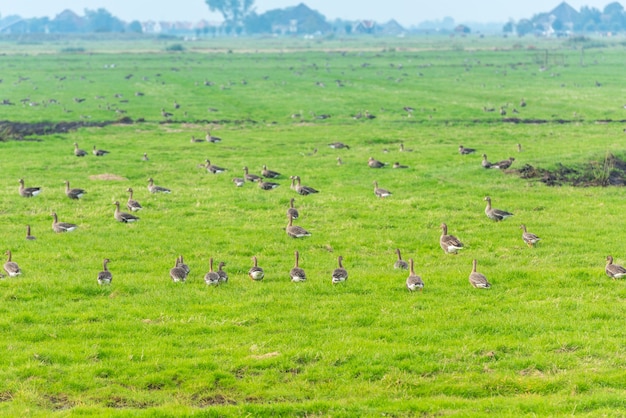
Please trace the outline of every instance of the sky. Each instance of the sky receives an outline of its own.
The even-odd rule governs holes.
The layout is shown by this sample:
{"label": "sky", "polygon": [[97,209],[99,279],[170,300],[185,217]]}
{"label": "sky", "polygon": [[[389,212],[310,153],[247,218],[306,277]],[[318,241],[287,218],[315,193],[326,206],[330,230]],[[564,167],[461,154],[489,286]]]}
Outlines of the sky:
{"label": "sky", "polygon": [[[339,18],[348,20],[369,19],[382,23],[394,19],[404,26],[411,26],[427,20],[440,20],[447,16],[451,17],[457,22],[503,22],[528,18],[537,13],[549,11],[560,4],[561,0],[439,0],[433,1],[413,0],[255,0],[254,7],[258,14],[268,10],[293,6],[302,3],[324,15],[330,21]],[[128,22],[133,20],[194,21],[205,19],[211,21],[222,21],[221,14],[210,12],[204,0],[181,0],[175,1],[163,0],[0,0],[0,17],[17,14],[25,18],[48,16],[52,18],[65,9],[70,9],[82,16],[85,9],[105,8],[116,17]],[[601,10],[614,0],[571,0],[567,2],[575,9],[579,11],[581,6],[595,7]]]}

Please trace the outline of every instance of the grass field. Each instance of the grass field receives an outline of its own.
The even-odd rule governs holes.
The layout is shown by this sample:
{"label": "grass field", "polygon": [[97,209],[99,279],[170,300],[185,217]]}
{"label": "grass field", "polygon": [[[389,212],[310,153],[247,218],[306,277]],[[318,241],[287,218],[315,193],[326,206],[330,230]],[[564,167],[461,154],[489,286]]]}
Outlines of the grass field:
{"label": "grass field", "polygon": [[[480,166],[483,152],[492,162],[515,156],[514,168],[601,165],[608,153],[624,159],[624,43],[618,39],[581,42],[477,38],[434,37],[351,41],[212,40],[186,45],[185,53],[165,53],[165,42],[141,41],[125,54],[123,42],[73,40],[31,44],[2,42],[9,54],[1,60],[0,99],[14,104],[0,107],[2,120],[43,124],[113,122],[125,117],[135,121],[0,141],[3,180],[0,184],[1,251],[10,250],[23,275],[0,280],[0,414],[6,416],[266,416],[622,416],[626,407],[624,368],[626,364],[626,286],[603,273],[607,254],[626,264],[620,232],[625,229],[623,187],[553,187]],[[243,176],[244,165],[258,175],[263,165],[282,173],[277,190],[263,191],[251,182],[238,189],[230,179]],[[129,186],[143,206],[138,223],[122,225],[113,218],[115,200],[125,203]],[[409,272],[393,269],[397,247],[426,283],[423,292],[409,293],[404,286]],[[285,235],[286,211],[292,197],[310,237],[295,240]],[[213,288],[203,283],[210,257],[225,262],[230,282]],[[438,245],[442,221],[466,244],[457,256],[444,254]],[[467,281],[474,258],[493,286],[488,290],[473,289]],[[173,283],[168,273],[181,253],[192,269],[185,284]],[[484,196],[492,196],[494,207],[513,212],[515,216],[497,224],[486,217]],[[296,249],[309,279],[303,284],[288,280]],[[345,284],[331,285],[331,274],[341,254],[350,277]],[[80,225],[73,233],[55,234],[51,228],[53,210],[64,221]],[[100,287],[95,279],[105,257],[111,259],[112,285]],[[289,188],[292,174],[321,193],[302,197]],[[255,255],[267,274],[262,282],[253,282],[246,276]],[[368,158],[409,165],[408,169],[369,169]],[[88,191],[78,202],[65,197],[63,180]],[[530,249],[521,239],[521,222],[543,239]],[[44,191],[32,199],[18,195],[19,179]],[[149,176],[172,194],[150,194],[146,187]],[[198,166],[207,159],[229,171],[215,175]],[[191,136],[203,138],[209,129],[222,143],[190,143]],[[375,180],[394,195],[380,200],[372,193]],[[84,159],[73,156],[73,142],[90,153]],[[458,144],[477,149],[477,154],[459,156]],[[102,158],[91,155],[93,145],[111,152]],[[330,149],[327,143],[345,142],[351,149]],[[80,55],[62,52],[68,46],[85,49]],[[25,240],[27,223],[37,240]],[[352,117],[369,111],[376,119]]]}

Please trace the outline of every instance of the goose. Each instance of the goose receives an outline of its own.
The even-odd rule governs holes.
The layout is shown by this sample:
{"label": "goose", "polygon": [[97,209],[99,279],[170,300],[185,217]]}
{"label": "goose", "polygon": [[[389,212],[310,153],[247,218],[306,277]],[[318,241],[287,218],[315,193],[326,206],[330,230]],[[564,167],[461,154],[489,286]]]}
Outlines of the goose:
{"label": "goose", "polygon": [[171,113],[164,110],[166,109],[162,108],[161,110],[161,114],[165,119],[166,117],[166,119],[171,117],[174,115]]}
{"label": "goose", "polygon": [[266,182],[261,178],[260,177],[257,181],[259,188],[261,188],[263,190],[271,190],[276,188],[280,186],[280,184],[272,182]]}
{"label": "goose", "polygon": [[213,174],[217,174],[222,173],[226,171],[226,169],[215,165],[211,164],[210,160],[206,159],[205,161],[206,163],[205,167],[207,170],[207,171],[212,173]]}
{"label": "goose", "polygon": [[121,212],[120,209],[120,205],[119,201],[116,201],[113,203],[116,207],[114,214],[114,217],[117,221],[125,223],[132,223],[137,221],[141,219],[134,215],[125,212]]}
{"label": "goose", "polygon": [[78,227],[78,225],[70,223],[62,222],[58,222],[58,218],[56,212],[52,212],[51,216],[53,217],[53,221],[52,226],[53,231],[57,233],[68,232],[75,231]]}
{"label": "goose", "polygon": [[525,100],[522,98],[519,105],[521,106],[519,107],[526,107],[527,104]]}
{"label": "goose", "polygon": [[190,267],[184,261],[184,259],[182,255],[181,254],[178,258],[178,266],[182,268],[185,272],[185,273],[187,276],[190,272]]}
{"label": "goose", "polygon": [[143,209],[142,205],[136,200],[133,199],[133,189],[128,187],[127,192],[129,193],[129,197],[126,205],[129,210],[133,212],[139,211],[139,210]]}
{"label": "goose", "polygon": [[492,165],[500,169],[507,169],[511,166],[515,159],[516,158],[510,157],[509,159],[503,160],[494,164]]}
{"label": "goose", "polygon": [[79,148],[78,144],[75,141],[74,146],[74,155],[78,157],[83,157],[87,155],[87,152],[84,150]]}
{"label": "goose", "polygon": [[149,161],[149,159],[147,153],[144,153],[142,159],[144,161]]}
{"label": "goose", "polygon": [[405,148],[404,144],[402,143],[401,142],[399,151],[402,152],[413,152],[413,149],[409,149]]}
{"label": "goose", "polygon": [[65,193],[70,199],[77,200],[84,196],[87,192],[83,189],[79,188],[70,188],[70,184],[67,180],[64,182],[66,186],[65,191]]}
{"label": "goose", "polygon": [[462,145],[460,145],[458,151],[461,155],[465,155],[473,153],[477,152],[475,151],[477,150],[470,148],[466,148]]}
{"label": "goose", "polygon": [[486,154],[483,154],[482,157],[483,157],[482,162],[482,167],[486,169],[493,168],[498,168],[498,167],[489,162]]}
{"label": "goose", "polygon": [[613,279],[618,279],[626,276],[626,268],[620,265],[613,264],[613,257],[609,255],[606,257],[607,263],[605,269],[606,274]]}
{"label": "goose", "polygon": [[495,221],[500,221],[512,216],[515,216],[511,213],[503,210],[497,209],[491,207],[491,199],[488,195],[483,200],[487,201],[487,205],[485,211],[486,216]]}
{"label": "goose", "polygon": [[151,177],[148,180],[148,187],[147,185],[148,190],[152,193],[171,193],[171,190],[160,186],[154,185],[154,181]]}
{"label": "goose", "polygon": [[309,236],[311,236],[311,234],[303,228],[299,226],[296,226],[292,225],[293,217],[292,218],[290,215],[288,224],[285,230],[288,235],[294,238],[299,238]]}
{"label": "goose", "polygon": [[21,270],[17,263],[12,261],[11,258],[12,258],[12,254],[10,250],[7,250],[5,253],[8,257],[7,261],[5,262],[3,267],[4,267],[5,272],[10,276],[8,277],[15,277],[21,274]]}
{"label": "goose", "polygon": [[403,169],[408,168],[408,166],[400,164],[399,162],[395,162],[392,167],[392,168],[397,169]]}
{"label": "goose", "polygon": [[477,261],[475,258],[473,261],[473,267],[471,272],[469,276],[469,281],[472,286],[476,288],[480,288],[487,289],[491,287],[491,285],[488,281],[485,275],[476,271]]}
{"label": "goose", "polygon": [[342,264],[343,258],[342,256],[338,256],[338,267],[333,271],[332,276],[332,283],[335,284],[339,283],[344,282],[348,279],[348,273],[346,269],[344,268]]}
{"label": "goose", "polygon": [[377,181],[376,181],[373,182],[374,186],[374,192],[376,196],[380,198],[384,198],[392,195],[392,193],[386,189],[380,188],[379,189]]}
{"label": "goose", "polygon": [[518,152],[522,152],[522,147],[521,143],[518,143],[517,146]]}
{"label": "goose", "polygon": [[302,195],[306,195],[318,193],[318,190],[308,186],[302,186],[301,183],[301,178],[298,176],[294,176],[294,177],[297,182],[297,183],[294,188],[296,192]]}
{"label": "goose", "polygon": [[412,292],[416,290],[423,291],[424,283],[420,276],[416,275],[414,269],[414,261],[411,257],[409,260],[410,268],[410,273],[406,280],[406,286],[408,290]]}
{"label": "goose", "polygon": [[210,258],[210,268],[209,272],[206,273],[204,279],[206,284],[209,285],[218,285],[220,282],[220,277],[218,273],[213,271],[213,258]]}
{"label": "goose", "polygon": [[268,178],[277,178],[281,176],[282,175],[278,172],[267,169],[267,165],[263,165],[263,169],[261,173],[263,177]]}
{"label": "goose", "polygon": [[252,182],[257,182],[261,177],[254,174],[249,174],[247,165],[243,167],[244,173],[244,177],[247,181]]}
{"label": "goose", "polygon": [[112,273],[108,270],[107,265],[110,261],[107,257],[103,261],[103,270],[98,273],[97,277],[97,281],[99,285],[107,285],[111,284],[112,280]]}
{"label": "goose", "polygon": [[396,252],[398,257],[395,263],[394,264],[394,268],[396,269],[407,270],[409,267],[408,263],[406,261],[402,260],[400,249],[396,249]]}
{"label": "goose", "polygon": [[19,194],[24,197],[32,197],[36,196],[41,193],[42,189],[41,187],[31,187],[25,188],[24,185],[24,181],[23,179],[19,179]]}
{"label": "goose", "polygon": [[170,277],[172,278],[173,282],[185,282],[187,276],[187,272],[184,268],[180,266],[180,261],[178,256],[175,261],[175,266],[171,269],[170,270]]}
{"label": "goose", "polygon": [[328,144],[328,146],[333,149],[350,149],[350,147],[342,142],[335,142]]}
{"label": "goose", "polygon": [[212,136],[208,130],[205,138],[207,142],[216,143],[218,143],[222,141],[223,140],[219,137]]}
{"label": "goose", "polygon": [[95,156],[103,156],[110,153],[109,151],[100,149],[97,149],[97,148],[94,144],[92,152]]}
{"label": "goose", "polygon": [[520,227],[523,231],[522,238],[525,243],[530,247],[532,248],[540,239],[538,236],[532,233],[528,232],[526,227],[523,223]]}
{"label": "goose", "polygon": [[343,166],[343,162],[341,158],[339,157],[337,157],[337,165],[341,166],[342,164]]}
{"label": "goose", "polygon": [[387,164],[377,160],[372,157],[369,157],[368,162],[368,166],[371,168],[381,168],[387,165]]}
{"label": "goose", "polygon": [[238,177],[232,179],[232,180],[236,187],[241,187],[245,184],[245,180],[242,178],[236,178]]}
{"label": "goose", "polygon": [[294,220],[299,218],[299,214],[298,210],[294,207],[294,204],[295,198],[291,198],[290,201],[290,206],[287,210],[287,216],[292,218]]}
{"label": "goose", "polygon": [[304,270],[303,269],[299,267],[299,252],[295,250],[295,264],[294,266],[290,271],[291,282],[302,282],[306,281],[306,274]]}
{"label": "goose", "polygon": [[258,281],[262,280],[264,277],[264,272],[263,268],[259,267],[258,264],[257,257],[253,255],[252,259],[253,263],[253,267],[250,268],[248,272],[248,276],[253,280]]}
{"label": "goose", "polygon": [[219,277],[219,281],[220,283],[224,283],[228,282],[228,275],[223,269],[226,263],[222,261],[222,262],[219,263],[217,273]]}
{"label": "goose", "polygon": [[458,250],[463,249],[463,244],[458,238],[453,235],[447,235],[447,226],[444,222],[440,226],[442,230],[442,234],[440,238],[440,245],[444,252],[449,254],[452,253],[456,254]]}
{"label": "goose", "polygon": [[35,240],[36,238],[35,236],[31,235],[31,229],[30,225],[27,225],[27,230],[26,239],[29,240]]}
{"label": "goose", "polygon": [[200,138],[195,138],[195,137],[193,134],[190,140],[191,143],[196,143],[205,142],[205,140]]}

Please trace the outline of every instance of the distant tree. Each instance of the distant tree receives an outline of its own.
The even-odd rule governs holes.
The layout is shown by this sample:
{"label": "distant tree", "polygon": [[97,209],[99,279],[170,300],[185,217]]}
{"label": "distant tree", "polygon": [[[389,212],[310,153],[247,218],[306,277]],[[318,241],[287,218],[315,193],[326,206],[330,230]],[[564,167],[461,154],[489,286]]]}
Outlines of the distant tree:
{"label": "distant tree", "polygon": [[522,19],[517,23],[516,27],[516,31],[519,36],[523,36],[527,34],[532,33],[534,30],[534,26],[532,22],[528,19]]}
{"label": "distant tree", "polygon": [[595,30],[601,21],[601,17],[602,13],[596,8],[586,6],[582,6],[579,15],[579,19],[575,22],[574,26],[574,30],[579,31],[583,31],[590,32]]}
{"label": "distant tree", "polygon": [[247,17],[252,11],[252,7],[254,4],[254,0],[205,0],[206,3],[211,11],[221,13],[224,19],[224,25],[229,32],[240,30],[243,27]]}
{"label": "distant tree", "polygon": [[623,14],[624,10],[624,7],[618,2],[613,2],[606,5],[603,11],[604,14],[609,15],[619,15]]}
{"label": "distant tree", "polygon": [[87,30],[90,32],[124,32],[124,26],[123,22],[114,16],[104,8],[100,8],[96,10],[85,9],[85,17],[87,21]]}
{"label": "distant tree", "polygon": [[49,27],[50,21],[48,17],[43,17],[41,18],[32,18],[27,21],[28,25],[28,31],[32,33],[44,33],[48,31]]}
{"label": "distant tree", "polygon": [[515,26],[515,25],[514,21],[511,20],[505,24],[502,29],[503,32],[506,33],[513,33]]}
{"label": "distant tree", "polygon": [[136,20],[134,20],[129,24],[127,28],[128,32],[133,33],[141,33],[143,32],[143,28],[140,22]]}
{"label": "distant tree", "polygon": [[554,31],[559,32],[563,30],[564,30],[565,25],[563,23],[560,19],[557,18],[552,22],[551,26]]}

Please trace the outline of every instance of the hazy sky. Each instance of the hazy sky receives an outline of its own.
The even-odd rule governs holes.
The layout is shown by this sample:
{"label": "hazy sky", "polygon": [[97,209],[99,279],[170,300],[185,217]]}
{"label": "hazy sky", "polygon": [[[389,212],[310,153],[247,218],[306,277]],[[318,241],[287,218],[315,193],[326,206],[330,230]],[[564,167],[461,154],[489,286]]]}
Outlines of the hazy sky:
{"label": "hazy sky", "polygon": [[[437,0],[431,1],[413,0],[255,0],[256,11],[260,13],[273,9],[294,6],[301,2],[323,14],[329,21],[338,18],[351,20],[364,19],[372,19],[379,22],[385,22],[393,18],[403,25],[408,26],[427,20],[439,20],[447,16],[453,17],[456,22],[504,22],[512,18],[516,20],[529,17],[536,13],[548,11],[557,6],[562,0]],[[37,17],[48,16],[52,18],[67,7],[82,16],[85,9],[105,8],[115,16],[125,21],[140,20],[170,20],[193,21],[203,19],[221,21],[221,15],[210,12],[204,0],[22,0],[0,0],[0,16],[16,14],[26,17]],[[602,9],[613,0],[572,0],[567,2],[578,11],[584,5]]]}

